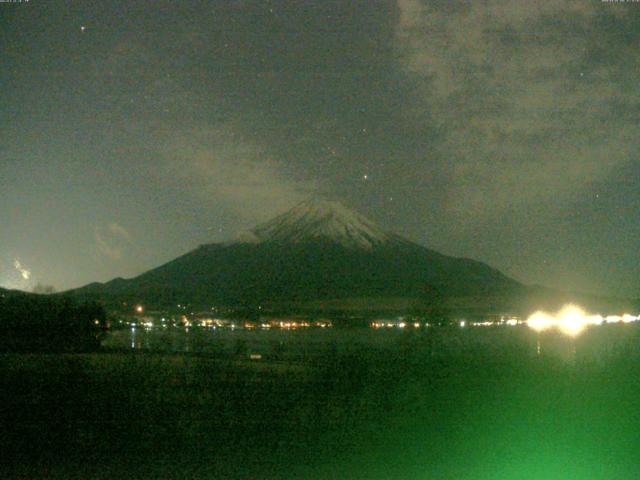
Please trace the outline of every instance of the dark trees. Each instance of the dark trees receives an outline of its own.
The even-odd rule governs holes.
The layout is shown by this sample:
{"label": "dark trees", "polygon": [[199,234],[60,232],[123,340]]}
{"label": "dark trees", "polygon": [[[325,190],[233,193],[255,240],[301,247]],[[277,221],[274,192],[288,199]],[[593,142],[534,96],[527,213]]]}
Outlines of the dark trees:
{"label": "dark trees", "polygon": [[0,297],[0,349],[12,351],[90,351],[98,348],[107,328],[106,314],[102,306],[93,302],[79,304],[66,297],[15,294]]}

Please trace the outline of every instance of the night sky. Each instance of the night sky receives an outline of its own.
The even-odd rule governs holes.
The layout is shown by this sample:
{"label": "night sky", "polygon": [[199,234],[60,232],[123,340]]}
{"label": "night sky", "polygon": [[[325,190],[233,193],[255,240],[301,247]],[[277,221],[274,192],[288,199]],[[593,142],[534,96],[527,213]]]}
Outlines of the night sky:
{"label": "night sky", "polygon": [[640,3],[611,3],[598,0],[492,1],[236,1],[34,0],[10,3],[0,3],[0,287],[31,289],[39,283],[64,289],[141,273],[205,243],[232,240],[237,233],[314,195],[338,200],[389,229],[443,253],[482,260],[523,282],[621,295],[638,295],[640,263]]}

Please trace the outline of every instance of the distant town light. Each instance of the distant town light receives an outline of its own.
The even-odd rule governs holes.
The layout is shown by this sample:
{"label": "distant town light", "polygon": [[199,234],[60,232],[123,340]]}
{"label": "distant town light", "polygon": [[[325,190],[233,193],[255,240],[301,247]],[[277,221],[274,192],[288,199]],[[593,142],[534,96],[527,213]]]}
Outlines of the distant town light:
{"label": "distant town light", "polygon": [[144,309],[142,305],[138,305],[135,307],[135,311],[138,313],[143,313]]}
{"label": "distant town light", "polygon": [[488,327],[496,325],[491,321],[483,321],[481,322],[475,322],[471,324],[474,326],[481,326]]}

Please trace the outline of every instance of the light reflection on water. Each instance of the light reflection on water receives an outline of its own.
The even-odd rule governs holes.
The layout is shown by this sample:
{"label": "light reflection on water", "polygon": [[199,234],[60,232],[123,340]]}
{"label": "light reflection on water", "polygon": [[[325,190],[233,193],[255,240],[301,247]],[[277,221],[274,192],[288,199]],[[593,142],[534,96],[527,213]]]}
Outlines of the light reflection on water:
{"label": "light reflection on water", "polygon": [[640,325],[607,325],[587,330],[584,334],[576,338],[567,337],[557,332],[535,332],[524,326],[514,327],[500,327],[484,329],[437,328],[414,330],[356,328],[306,329],[295,330],[269,329],[177,328],[135,328],[111,331],[103,343],[104,348],[173,353],[186,352],[220,356],[243,356],[248,358],[253,354],[258,354],[265,359],[307,359],[360,352],[400,353],[409,356],[417,352],[435,357],[469,353],[500,357],[507,354],[514,358],[520,356],[559,357],[569,361],[584,359],[599,361],[618,354],[640,356]]}

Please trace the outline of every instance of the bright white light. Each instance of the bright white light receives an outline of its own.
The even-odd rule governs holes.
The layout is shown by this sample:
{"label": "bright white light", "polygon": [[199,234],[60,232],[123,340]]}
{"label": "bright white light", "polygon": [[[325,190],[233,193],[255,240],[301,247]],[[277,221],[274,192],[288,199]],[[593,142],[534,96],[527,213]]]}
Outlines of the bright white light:
{"label": "bright white light", "polygon": [[463,320],[461,321],[460,322],[460,327],[464,327],[466,326],[466,322],[467,321]]}
{"label": "bright white light", "polygon": [[588,318],[582,309],[573,305],[567,305],[558,313],[559,321],[559,327],[562,332],[570,336],[577,336],[586,326],[588,322]]}
{"label": "bright white light", "polygon": [[606,318],[597,314],[593,315],[589,315],[581,308],[575,305],[566,305],[558,312],[551,314],[541,311],[537,311],[528,318],[527,325],[531,328],[539,332],[552,328],[558,328],[561,332],[571,336],[575,336],[579,334],[589,325],[601,325],[605,320],[609,323],[622,322],[627,323],[637,321],[640,317],[627,314],[620,316],[607,316]]}
{"label": "bright white light", "polygon": [[587,317],[589,319],[589,323],[593,324],[594,325],[601,325],[604,321],[604,317],[600,316],[602,315],[594,315]]}
{"label": "bright white light", "polygon": [[542,311],[537,311],[528,318],[527,322],[528,326],[533,329],[539,332],[549,329],[555,325],[555,319],[548,314]]}

